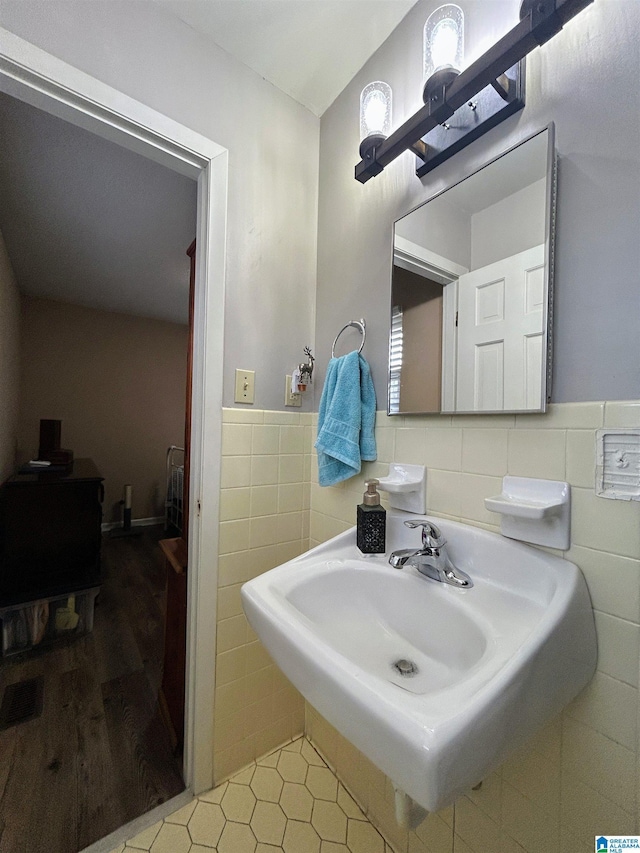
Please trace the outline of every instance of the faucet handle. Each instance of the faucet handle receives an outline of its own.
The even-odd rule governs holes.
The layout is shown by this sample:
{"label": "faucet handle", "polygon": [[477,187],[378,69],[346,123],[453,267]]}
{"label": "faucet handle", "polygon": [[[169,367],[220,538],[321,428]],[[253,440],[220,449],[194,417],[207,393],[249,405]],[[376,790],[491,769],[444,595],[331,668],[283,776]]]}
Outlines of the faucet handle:
{"label": "faucet handle", "polygon": [[410,528],[422,528],[422,542],[423,548],[440,548],[444,546],[446,542],[439,528],[431,522],[417,521],[406,520],[403,524]]}

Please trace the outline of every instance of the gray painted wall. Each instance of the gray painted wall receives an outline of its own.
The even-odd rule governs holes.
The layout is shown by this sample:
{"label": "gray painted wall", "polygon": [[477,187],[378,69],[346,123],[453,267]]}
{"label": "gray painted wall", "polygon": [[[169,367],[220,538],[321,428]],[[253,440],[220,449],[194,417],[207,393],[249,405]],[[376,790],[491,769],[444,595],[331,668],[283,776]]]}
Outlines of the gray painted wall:
{"label": "gray painted wall", "polygon": [[[334,335],[348,319],[364,316],[368,322],[365,355],[371,364],[379,406],[386,406],[387,338],[392,222],[411,208],[552,121],[556,123],[556,142],[560,157],[558,219],[556,342],[553,400],[557,402],[637,398],[640,394],[640,145],[640,91],[636,83],[640,70],[640,4],[635,0],[597,0],[550,42],[527,58],[527,107],[420,181],[415,175],[415,158],[406,152],[380,175],[362,186],[352,178],[358,155],[358,104],[360,91],[370,80],[386,80],[394,89],[394,127],[410,116],[420,104],[422,26],[437,0],[423,0],[411,12],[322,117],[321,130],[317,308],[316,335],[319,373],[323,375]],[[466,35],[467,53],[493,41],[516,23],[519,0],[459,0],[467,19]]]}
{"label": "gray painted wall", "polygon": [[[282,409],[284,401],[284,376],[303,359],[303,346],[313,344],[316,257],[319,120],[314,115],[165,10],[151,3],[135,3],[118,0],[50,0],[0,0],[0,25],[58,57],[228,148],[229,168],[226,323],[224,405],[233,405],[235,367],[256,370],[256,408]],[[302,405],[311,407],[310,397]]]}

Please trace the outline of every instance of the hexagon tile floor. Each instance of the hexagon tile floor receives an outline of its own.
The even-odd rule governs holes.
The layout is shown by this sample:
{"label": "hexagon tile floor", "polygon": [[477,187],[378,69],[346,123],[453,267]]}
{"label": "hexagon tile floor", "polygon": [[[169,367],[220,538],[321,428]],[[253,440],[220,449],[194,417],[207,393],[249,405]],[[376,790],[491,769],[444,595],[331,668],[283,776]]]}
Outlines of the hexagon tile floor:
{"label": "hexagon tile floor", "polygon": [[211,791],[200,796],[176,812],[117,848],[111,853],[214,853],[357,853],[393,853],[390,848],[307,740],[301,737],[257,762]]}

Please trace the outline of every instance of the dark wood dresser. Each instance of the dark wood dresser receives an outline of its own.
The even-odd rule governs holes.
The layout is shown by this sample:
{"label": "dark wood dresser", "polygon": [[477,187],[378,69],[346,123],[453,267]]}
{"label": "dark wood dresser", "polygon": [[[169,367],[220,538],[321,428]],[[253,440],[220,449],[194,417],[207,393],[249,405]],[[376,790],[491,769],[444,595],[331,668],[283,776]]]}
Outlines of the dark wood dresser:
{"label": "dark wood dresser", "polygon": [[76,459],[69,468],[61,471],[42,471],[14,475],[0,487],[0,607],[99,586],[103,487],[103,479],[91,459]]}

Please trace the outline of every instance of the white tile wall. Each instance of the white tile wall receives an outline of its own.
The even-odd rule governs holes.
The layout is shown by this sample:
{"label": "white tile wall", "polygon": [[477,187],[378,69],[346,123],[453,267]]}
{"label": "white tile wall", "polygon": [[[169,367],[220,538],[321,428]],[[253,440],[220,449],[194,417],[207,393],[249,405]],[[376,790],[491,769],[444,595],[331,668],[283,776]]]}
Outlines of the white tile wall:
{"label": "white tile wall", "polygon": [[272,412],[250,409],[224,409],[223,414],[222,456],[222,485],[220,499],[220,530],[214,745],[214,771],[217,784],[255,759],[301,733],[304,725],[304,702],[275,666],[248,624],[242,609],[239,589],[244,582],[308,549],[310,492],[311,415],[302,413]]}
{"label": "white tile wall", "polygon": [[582,568],[591,594],[599,642],[598,670],[590,686],[527,746],[509,759],[477,792],[471,792],[455,805],[455,833],[450,811],[432,816],[415,833],[399,834],[384,793],[389,787],[379,772],[308,706],[306,728],[369,815],[401,853],[482,853],[592,852],[595,834],[631,834],[640,832],[638,809],[638,687],[640,648],[640,503],[608,500],[595,497],[595,431],[603,426],[640,428],[640,401],[553,405],[545,415],[503,416],[390,417],[380,412],[377,419],[378,462],[366,464],[360,475],[334,488],[319,488],[314,463],[311,474],[310,545],[317,544],[353,525],[366,478],[385,475],[390,461],[426,464],[428,513],[498,530],[498,518],[484,509],[483,498],[499,492],[503,474],[566,480],[572,485],[572,546],[565,556]]}

